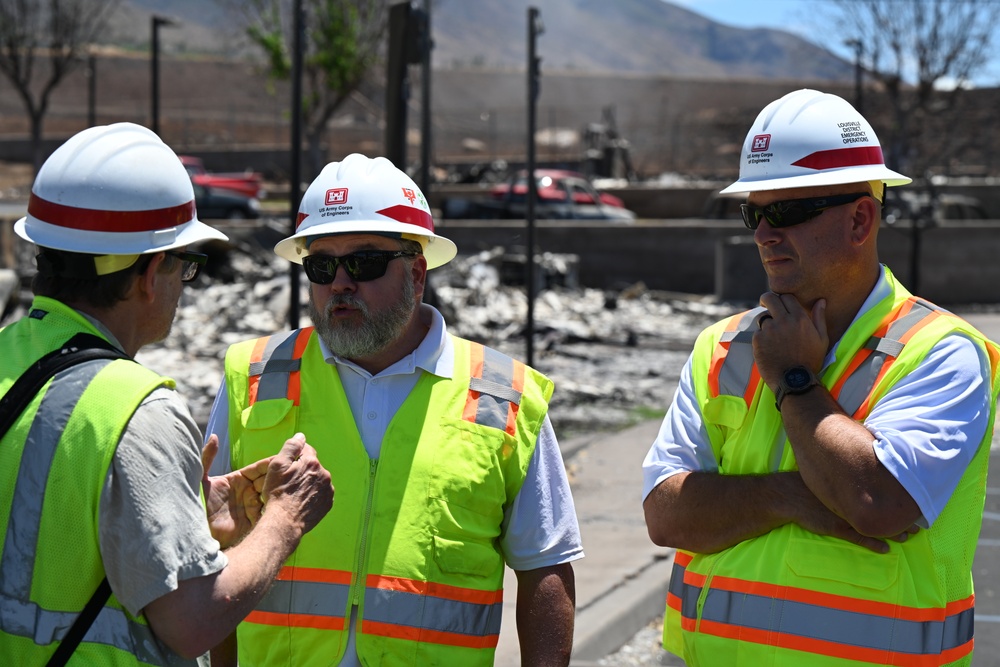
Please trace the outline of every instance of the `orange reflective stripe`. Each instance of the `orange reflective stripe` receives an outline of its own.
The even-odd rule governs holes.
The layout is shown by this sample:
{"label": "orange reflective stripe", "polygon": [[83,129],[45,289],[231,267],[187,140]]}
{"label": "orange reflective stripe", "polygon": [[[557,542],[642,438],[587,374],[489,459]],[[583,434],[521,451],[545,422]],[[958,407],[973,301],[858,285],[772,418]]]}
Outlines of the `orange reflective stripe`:
{"label": "orange reflective stripe", "polygon": [[721,576],[713,576],[706,596],[702,590],[709,577],[684,569],[682,587],[671,581],[671,607],[680,613],[681,629],[730,639],[879,664],[900,665],[940,665],[968,654],[973,647],[974,596],[950,602],[943,607],[923,608],[862,599],[799,588]]}
{"label": "orange reflective stripe", "polygon": [[[918,332],[942,315],[941,311],[933,310],[928,313],[929,314],[911,327],[899,338],[899,342],[904,345]],[[872,385],[873,389],[882,380],[889,369],[895,361],[897,357],[889,356],[882,365]],[[855,420],[860,420],[868,414],[871,397],[870,392],[858,409],[852,416]]]}
{"label": "orange reflective stripe", "polygon": [[437,597],[447,599],[478,604],[494,604],[503,601],[503,590],[487,591],[454,586],[446,584],[379,575],[369,575],[366,579],[366,586],[370,588],[384,589]]}
{"label": "orange reflective stripe", "polygon": [[[974,641],[970,640],[961,646],[945,650],[938,654],[923,654],[901,653],[848,645],[769,630],[762,630],[703,620],[697,627],[700,632],[729,639],[802,651],[808,653],[896,667],[937,667],[955,661],[972,652]],[[682,627],[687,630],[694,630],[693,622],[687,623],[688,619],[682,619]]]}
{"label": "orange reflective stripe", "polygon": [[[315,327],[306,327],[301,330],[296,338],[293,351],[292,359],[301,359],[313,331]],[[300,370],[296,370],[289,373],[288,392],[288,398],[291,399],[296,406],[300,405]]]}
{"label": "orange reflective stripe", "polygon": [[[471,377],[482,378],[484,358],[484,350],[483,346],[476,344],[470,344],[470,371]],[[478,401],[480,394],[473,390],[469,390],[466,403],[462,417],[463,420],[475,423],[478,410]]]}
{"label": "orange reflective stripe", "polygon": [[[266,348],[268,337],[265,337],[256,339],[250,358],[250,364],[260,361]],[[256,402],[259,379],[259,375],[253,375],[249,377],[249,399],[248,404],[251,405]]]}
{"label": "orange reflective stripe", "polygon": [[364,620],[362,620],[362,633],[393,638],[477,649],[490,648],[497,648],[499,633],[480,637],[394,624]]}
{"label": "orange reflective stripe", "polygon": [[[722,366],[730,347],[730,343],[721,341],[715,346],[712,359],[710,363],[708,380],[709,384],[709,396],[714,397],[719,396],[719,378]],[[740,315],[735,315],[728,320],[724,332],[735,333],[738,329],[741,317]]]}
{"label": "orange reflective stripe", "polygon": [[[513,370],[512,387],[519,393],[523,393],[525,373],[525,365],[515,360]],[[512,436],[516,436],[516,421],[519,409],[519,403],[510,402],[508,409],[508,417],[505,431]]]}
{"label": "orange reflective stripe", "polygon": [[891,603],[875,601],[787,586],[720,576],[715,576],[712,580],[712,587],[716,589],[806,603],[828,608],[913,621],[940,621],[951,615],[974,607],[974,595],[962,600],[949,603],[946,607],[934,608],[908,607]]}
{"label": "orange reflective stripe", "polygon": [[743,397],[746,404],[750,406],[762,379],[756,364],[754,364],[751,369],[751,375],[747,387],[747,389]]}
{"label": "orange reflective stripe", "polygon": [[279,613],[255,610],[246,616],[245,620],[252,623],[275,626],[307,628],[330,630],[344,630],[346,620],[342,617],[336,617],[300,614]]}

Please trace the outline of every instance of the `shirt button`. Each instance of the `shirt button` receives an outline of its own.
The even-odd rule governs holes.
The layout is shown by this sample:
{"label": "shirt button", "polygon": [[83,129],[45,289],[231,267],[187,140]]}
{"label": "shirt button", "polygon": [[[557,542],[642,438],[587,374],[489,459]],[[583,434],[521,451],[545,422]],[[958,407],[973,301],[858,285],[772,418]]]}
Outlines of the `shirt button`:
{"label": "shirt button", "polygon": [[377,416],[376,412],[372,411],[370,412],[369,412],[367,416],[369,420],[375,420]]}

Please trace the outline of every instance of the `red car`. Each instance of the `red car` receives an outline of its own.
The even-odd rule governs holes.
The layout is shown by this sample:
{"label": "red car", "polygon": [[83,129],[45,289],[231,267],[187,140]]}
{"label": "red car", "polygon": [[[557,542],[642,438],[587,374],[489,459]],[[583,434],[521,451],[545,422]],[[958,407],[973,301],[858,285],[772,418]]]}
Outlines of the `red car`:
{"label": "red car", "polygon": [[[535,169],[540,217],[617,220],[622,221],[632,221],[635,217],[634,213],[625,208],[623,201],[614,195],[596,190],[585,176],[575,171],[550,169]],[[495,185],[490,192],[494,200],[511,204],[523,204],[526,198],[528,186],[526,172],[522,170],[507,182]]]}
{"label": "red car", "polygon": [[260,174],[252,171],[223,173],[217,172],[208,172],[205,168],[201,159],[193,156],[179,156],[181,161],[194,183],[213,190],[229,190],[254,199],[262,199],[266,194],[263,185],[263,180]]}

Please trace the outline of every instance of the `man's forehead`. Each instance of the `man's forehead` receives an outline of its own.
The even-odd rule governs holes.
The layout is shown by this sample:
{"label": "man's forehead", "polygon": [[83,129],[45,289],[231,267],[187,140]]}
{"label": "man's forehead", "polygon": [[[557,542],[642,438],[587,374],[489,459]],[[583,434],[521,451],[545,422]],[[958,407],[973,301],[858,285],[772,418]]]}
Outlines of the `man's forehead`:
{"label": "man's forehead", "polygon": [[860,192],[870,192],[870,185],[866,182],[855,183],[780,189],[755,192],[748,194],[747,202],[761,205],[774,202],[798,199],[815,198],[833,195]]}
{"label": "man's forehead", "polygon": [[310,239],[307,246],[311,252],[318,249],[345,248],[357,249],[362,248],[394,248],[398,246],[397,240],[399,235],[395,236],[371,233],[341,233],[319,236]]}

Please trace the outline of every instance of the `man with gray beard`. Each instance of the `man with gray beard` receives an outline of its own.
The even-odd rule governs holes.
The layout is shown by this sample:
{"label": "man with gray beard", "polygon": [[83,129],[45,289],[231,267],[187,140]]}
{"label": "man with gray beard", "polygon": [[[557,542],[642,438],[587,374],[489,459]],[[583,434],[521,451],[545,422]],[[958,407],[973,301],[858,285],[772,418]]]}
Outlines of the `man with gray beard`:
{"label": "man with gray beard", "polygon": [[447,334],[443,315],[422,301],[427,271],[449,262],[457,253],[454,243],[436,234],[427,201],[412,180],[385,159],[354,154],[324,169],[302,197],[296,232],[276,245],[276,254],[303,266],[311,285],[309,311],[314,326],[232,345],[227,353],[225,378],[206,430],[222,440],[219,459],[234,469],[271,453],[276,434],[305,432],[339,492],[334,510],[302,542],[267,595],[226,644],[213,653],[213,663],[263,665],[492,665],[498,640],[505,564],[517,573],[517,624],[523,665],[568,665],[572,646],[575,597],[572,561],[583,556],[575,511],[559,448],[546,412],[554,385],[541,373],[488,347]]}

